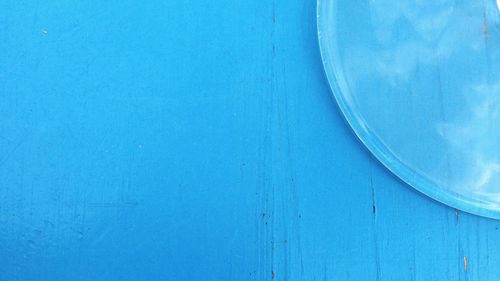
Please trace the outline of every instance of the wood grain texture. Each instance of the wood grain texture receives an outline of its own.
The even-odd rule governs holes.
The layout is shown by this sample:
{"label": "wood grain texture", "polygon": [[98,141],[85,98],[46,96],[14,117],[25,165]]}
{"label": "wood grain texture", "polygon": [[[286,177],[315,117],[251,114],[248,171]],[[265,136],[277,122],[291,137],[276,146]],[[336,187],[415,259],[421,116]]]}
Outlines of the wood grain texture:
{"label": "wood grain texture", "polygon": [[387,172],[359,143],[344,122],[334,102],[324,75],[317,45],[315,1],[132,1],[22,1],[0,0],[0,280],[426,280],[498,280],[500,276],[500,222],[459,212],[420,195]]}

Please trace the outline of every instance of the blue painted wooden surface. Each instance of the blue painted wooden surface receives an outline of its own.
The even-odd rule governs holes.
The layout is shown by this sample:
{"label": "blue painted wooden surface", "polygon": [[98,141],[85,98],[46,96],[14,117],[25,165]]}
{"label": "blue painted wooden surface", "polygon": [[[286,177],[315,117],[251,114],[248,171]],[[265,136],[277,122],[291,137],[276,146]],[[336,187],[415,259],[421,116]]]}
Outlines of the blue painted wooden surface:
{"label": "blue painted wooden surface", "polygon": [[33,1],[0,0],[0,280],[396,280],[498,280],[500,276],[500,222],[462,213],[424,197],[393,177],[360,145],[342,119],[325,80],[317,44],[314,1]]}

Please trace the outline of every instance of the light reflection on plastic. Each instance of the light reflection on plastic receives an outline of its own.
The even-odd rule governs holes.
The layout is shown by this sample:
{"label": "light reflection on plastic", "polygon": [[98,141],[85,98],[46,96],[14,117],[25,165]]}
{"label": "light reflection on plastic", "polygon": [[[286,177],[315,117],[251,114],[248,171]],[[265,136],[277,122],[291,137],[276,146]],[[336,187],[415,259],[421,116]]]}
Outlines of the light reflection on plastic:
{"label": "light reflection on plastic", "polygon": [[500,67],[500,18],[498,14],[500,0],[458,2],[451,0],[428,1],[388,0],[354,2],[347,0],[320,0],[318,12],[321,51],[325,64],[325,69],[336,98],[349,123],[362,141],[382,163],[402,179],[417,189],[442,202],[467,211],[500,219],[500,76],[496,73]]}

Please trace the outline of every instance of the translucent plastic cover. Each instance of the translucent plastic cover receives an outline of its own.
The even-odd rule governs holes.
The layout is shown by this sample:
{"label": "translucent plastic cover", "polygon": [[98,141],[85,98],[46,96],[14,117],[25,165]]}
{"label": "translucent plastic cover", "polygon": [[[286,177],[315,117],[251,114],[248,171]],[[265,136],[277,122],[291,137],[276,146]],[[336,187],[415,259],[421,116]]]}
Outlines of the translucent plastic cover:
{"label": "translucent plastic cover", "polygon": [[497,0],[473,1],[431,0],[416,1],[404,0],[318,0],[318,19],[319,39],[325,70],[335,97],[348,122],[356,134],[374,155],[390,170],[408,184],[433,198],[459,209],[489,217],[500,218],[500,14]]}

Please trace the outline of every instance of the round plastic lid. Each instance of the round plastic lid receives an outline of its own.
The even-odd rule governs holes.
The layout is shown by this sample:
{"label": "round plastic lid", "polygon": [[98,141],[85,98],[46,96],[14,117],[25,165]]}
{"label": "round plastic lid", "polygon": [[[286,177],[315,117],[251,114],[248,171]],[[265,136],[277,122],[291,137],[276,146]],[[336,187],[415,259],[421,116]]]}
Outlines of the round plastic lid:
{"label": "round plastic lid", "polygon": [[436,0],[412,1],[408,0],[318,0],[318,34],[325,71],[336,100],[347,121],[361,141],[387,168],[404,181],[425,194],[452,207],[472,213],[494,218],[500,218],[500,5],[496,0],[474,1]]}

